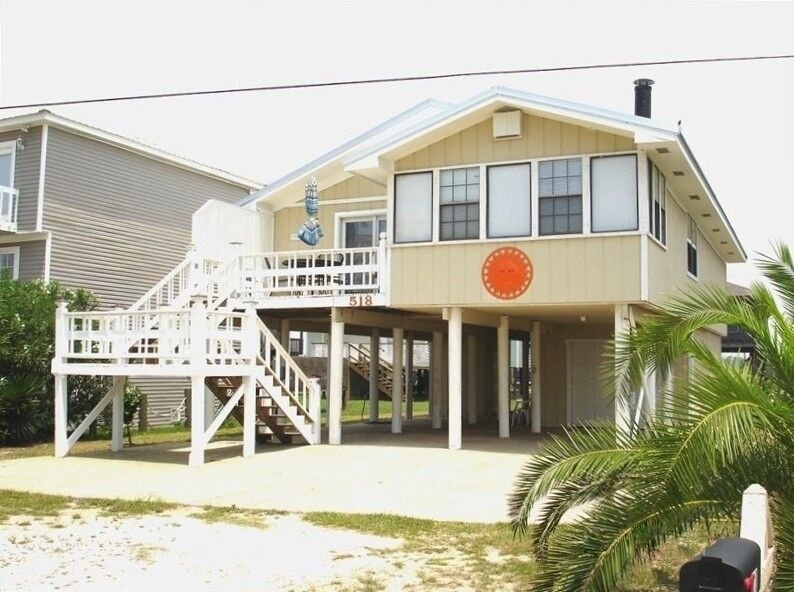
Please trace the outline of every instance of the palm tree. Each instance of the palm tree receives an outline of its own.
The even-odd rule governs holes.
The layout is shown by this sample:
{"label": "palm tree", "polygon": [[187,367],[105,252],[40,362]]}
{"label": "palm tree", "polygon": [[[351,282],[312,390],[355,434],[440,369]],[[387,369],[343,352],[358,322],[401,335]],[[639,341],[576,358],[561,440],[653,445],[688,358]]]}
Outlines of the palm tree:
{"label": "palm tree", "polygon": [[[686,380],[676,380],[663,395],[666,405],[627,434],[608,424],[566,430],[565,435],[553,438],[521,469],[508,502],[514,533],[527,536],[539,564],[533,590],[560,592],[612,592],[631,565],[659,547],[662,542],[700,524],[722,519],[737,519],[743,490],[751,483],[760,483],[770,492],[777,547],[776,590],[794,590],[794,260],[788,246],[776,245],[774,258],[762,257],[758,262],[773,290],[756,283],[747,298],[738,298],[722,289],[704,287],[670,301],[664,310],[645,319],[627,335],[617,336],[605,376],[606,386],[619,398],[628,399],[651,370],[668,377],[676,360],[689,355],[694,369]],[[747,330],[757,343],[759,366],[722,360],[697,338],[702,330],[717,324],[737,325]],[[570,509],[585,505],[571,525],[561,526],[562,516]]]}

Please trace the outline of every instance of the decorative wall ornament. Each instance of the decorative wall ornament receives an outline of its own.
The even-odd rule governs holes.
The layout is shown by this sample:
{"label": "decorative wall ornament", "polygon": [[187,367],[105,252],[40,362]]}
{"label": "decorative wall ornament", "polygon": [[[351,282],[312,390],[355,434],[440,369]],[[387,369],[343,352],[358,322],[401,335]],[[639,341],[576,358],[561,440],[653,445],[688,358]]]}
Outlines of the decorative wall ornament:
{"label": "decorative wall ornament", "polygon": [[527,290],[533,279],[533,267],[530,260],[524,252],[514,247],[503,247],[492,251],[485,260],[482,269],[482,280],[483,284],[490,294],[497,298],[505,300],[515,299]]}
{"label": "decorative wall ornament", "polygon": [[316,246],[324,235],[324,232],[316,216],[319,210],[318,184],[316,178],[311,176],[306,184],[304,203],[306,211],[309,217],[299,229],[296,234],[297,239],[309,246]]}

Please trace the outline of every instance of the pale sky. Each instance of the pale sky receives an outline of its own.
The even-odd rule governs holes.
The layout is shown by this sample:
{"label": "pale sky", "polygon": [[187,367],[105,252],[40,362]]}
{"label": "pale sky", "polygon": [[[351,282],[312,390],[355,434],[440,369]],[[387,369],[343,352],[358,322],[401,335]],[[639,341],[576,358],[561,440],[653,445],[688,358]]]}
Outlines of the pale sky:
{"label": "pale sky", "polygon": [[[0,0],[0,105],[88,97],[452,72],[615,62],[794,53],[794,2],[437,2],[260,2],[239,0],[73,1]],[[770,240],[783,240],[794,246],[794,189],[786,177],[794,163],[794,61],[644,67],[563,73],[481,77],[462,79],[97,104],[52,108],[53,112],[267,183],[413,104],[430,97],[457,102],[496,84],[632,113],[634,78],[653,78],[653,118],[681,123],[685,134],[748,254],[769,250]],[[731,265],[728,280],[746,284],[757,275],[749,265]],[[0,118],[20,113],[3,111]]]}

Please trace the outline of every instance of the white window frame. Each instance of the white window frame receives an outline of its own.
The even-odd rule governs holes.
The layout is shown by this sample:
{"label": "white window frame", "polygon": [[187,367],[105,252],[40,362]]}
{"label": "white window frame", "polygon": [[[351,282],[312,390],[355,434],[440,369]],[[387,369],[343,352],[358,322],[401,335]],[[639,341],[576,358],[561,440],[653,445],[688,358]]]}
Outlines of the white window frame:
{"label": "white window frame", "polygon": [[[699,266],[698,239],[699,229],[694,219],[687,213],[686,249],[686,259],[685,264],[688,278],[698,281],[699,272],[700,264]],[[689,268],[689,249],[690,245],[694,251],[695,267],[695,274],[692,273]],[[690,229],[694,227],[694,233],[693,237],[690,237]]]}
{"label": "white window frame", "polygon": [[[433,203],[435,222],[433,233],[434,242],[442,243],[446,244],[467,241],[473,241],[480,240],[483,236],[483,225],[482,221],[483,209],[483,200],[484,186],[486,182],[483,177],[483,165],[479,163],[472,164],[438,167],[433,170],[434,174],[434,191],[437,196]],[[475,238],[451,239],[441,239],[441,211],[445,206],[464,205],[475,205],[471,202],[453,203],[455,202],[445,203],[441,202],[441,173],[444,171],[452,171],[462,169],[478,169],[479,176],[477,206],[479,211],[478,228],[478,236]]]}
{"label": "white window frame", "polygon": [[[649,218],[649,225],[648,232],[651,237],[662,246],[666,246],[667,242],[667,182],[665,176],[657,166],[648,158],[648,196]],[[656,220],[655,211],[655,203],[659,201],[660,212],[664,210],[665,214],[660,221],[660,236],[655,235],[655,224]],[[654,175],[658,175],[658,180],[655,194],[654,191]]]}
{"label": "white window frame", "polygon": [[[344,226],[345,222],[372,220],[376,224],[377,217],[382,217],[386,220],[387,234],[388,232],[388,218],[387,211],[384,207],[383,209],[359,210],[354,210],[335,213],[334,218],[334,248],[344,248]],[[373,246],[378,247],[379,237]]]}
{"label": "white window frame", "polygon": [[0,155],[5,154],[11,154],[10,177],[10,184],[9,188],[15,188],[15,174],[16,156],[17,140],[0,142]]}
{"label": "white window frame", "polygon": [[13,280],[17,280],[19,277],[20,255],[20,246],[13,246],[11,247],[0,247],[0,255],[6,254],[10,254],[14,255],[14,263],[12,268],[12,274],[11,276]]}

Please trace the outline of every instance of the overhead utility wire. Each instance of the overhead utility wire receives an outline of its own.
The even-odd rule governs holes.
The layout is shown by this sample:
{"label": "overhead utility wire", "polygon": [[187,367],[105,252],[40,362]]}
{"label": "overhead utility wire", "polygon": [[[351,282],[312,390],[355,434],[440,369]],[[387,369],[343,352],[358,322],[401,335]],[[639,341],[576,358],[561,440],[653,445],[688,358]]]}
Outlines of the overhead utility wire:
{"label": "overhead utility wire", "polygon": [[239,87],[220,89],[117,96],[110,97],[43,102],[0,106],[0,110],[109,102],[150,99],[266,91],[273,91],[386,83],[434,80],[469,77],[500,75],[541,73],[614,68],[729,62],[793,59],[794,54],[725,57],[690,59],[596,64],[536,68],[477,71],[396,77],[349,80],[247,87]]}

